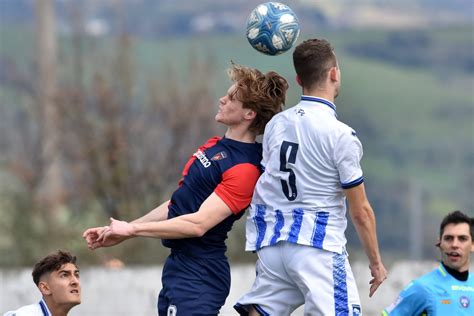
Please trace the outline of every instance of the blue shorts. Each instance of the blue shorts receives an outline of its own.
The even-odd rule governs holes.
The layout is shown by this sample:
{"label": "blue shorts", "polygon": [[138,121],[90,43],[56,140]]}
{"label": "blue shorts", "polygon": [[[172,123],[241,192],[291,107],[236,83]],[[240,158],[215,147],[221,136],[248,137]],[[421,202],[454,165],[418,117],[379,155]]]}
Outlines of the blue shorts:
{"label": "blue shorts", "polygon": [[159,295],[158,302],[158,312],[159,316],[192,316],[217,315],[220,309],[224,304],[230,290],[230,270],[228,261],[225,257],[217,259],[205,259],[189,256],[181,252],[173,251],[165,262],[162,275],[162,283],[163,287]]}

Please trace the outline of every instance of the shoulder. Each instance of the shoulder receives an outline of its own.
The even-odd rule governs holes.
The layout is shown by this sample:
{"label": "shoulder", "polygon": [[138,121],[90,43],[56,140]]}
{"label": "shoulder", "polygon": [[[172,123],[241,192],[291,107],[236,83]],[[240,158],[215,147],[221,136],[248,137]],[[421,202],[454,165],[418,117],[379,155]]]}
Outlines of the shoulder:
{"label": "shoulder", "polygon": [[[223,141],[224,145],[222,146],[216,147],[217,152],[210,158],[213,161],[222,161],[227,167],[231,167],[243,163],[250,163],[258,166],[262,157],[262,144],[257,142],[253,143],[246,143],[237,141],[230,139],[225,138]],[[226,159],[229,154],[231,159]]]}
{"label": "shoulder", "polygon": [[390,305],[383,310],[382,315],[400,316],[411,315],[419,315],[429,307],[430,301],[425,288],[419,278],[409,283],[400,293],[395,301]]}
{"label": "shoulder", "polygon": [[41,308],[38,304],[33,304],[25,306],[24,306],[14,311],[10,311],[4,314],[4,316],[42,316],[43,314]]}
{"label": "shoulder", "polygon": [[415,296],[420,297],[426,296],[427,290],[429,287],[429,283],[430,283],[428,278],[426,278],[427,274],[423,276],[414,280],[407,285],[404,289],[403,292],[410,293]]}
{"label": "shoulder", "polygon": [[356,136],[357,138],[357,134],[355,130],[350,126],[336,119],[334,121],[335,128],[335,132],[340,135],[345,136],[343,135],[352,136]]}

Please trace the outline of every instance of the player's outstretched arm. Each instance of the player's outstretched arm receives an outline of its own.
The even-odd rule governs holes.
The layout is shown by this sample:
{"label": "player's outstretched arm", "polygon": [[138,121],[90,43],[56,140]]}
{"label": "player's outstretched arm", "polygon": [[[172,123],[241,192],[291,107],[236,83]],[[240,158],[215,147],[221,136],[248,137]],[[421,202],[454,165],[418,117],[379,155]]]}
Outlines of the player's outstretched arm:
{"label": "player's outstretched arm", "polygon": [[364,184],[363,183],[355,187],[345,190],[345,192],[349,206],[349,212],[365,251],[369,261],[369,265],[372,277],[370,283],[369,298],[373,295],[382,282],[387,278],[387,272],[382,262],[379,249],[376,232],[376,223],[374,213],[366,196]]}
{"label": "player's outstretched arm", "polygon": [[99,238],[103,232],[107,230],[109,226],[105,226],[101,227],[96,227],[87,229],[83,234],[83,237],[86,241],[89,249],[91,249],[91,250],[103,247],[110,247],[118,244],[122,242],[127,239],[126,237],[114,236],[114,237],[107,240],[105,242],[100,240]]}
{"label": "player's outstretched arm", "polygon": [[[102,247],[110,247],[118,244],[131,237],[132,236],[122,236],[118,235],[114,236],[111,236],[105,240],[103,238],[99,238],[104,232],[108,230],[109,226],[104,226],[100,227],[96,227],[87,229],[83,234],[83,238],[86,239],[87,244],[90,249],[94,249]],[[169,200],[163,203],[145,215],[131,222],[134,223],[139,223],[155,221],[162,221],[167,219],[168,213],[168,208]]]}
{"label": "player's outstretched arm", "polygon": [[145,215],[139,218],[132,221],[132,223],[140,223],[158,221],[162,221],[167,219],[168,217],[168,206],[171,200],[167,200],[160,205],[149,212]]}
{"label": "player's outstretched arm", "polygon": [[203,203],[197,212],[180,216],[167,220],[156,222],[157,221],[147,222],[135,222],[129,223],[112,219],[110,225],[99,234],[98,239],[98,243],[107,243],[108,238],[125,237],[129,238],[138,236],[147,237],[152,237],[164,239],[178,239],[185,238],[200,237],[205,234],[208,230],[215,226],[233,213],[225,202],[215,193],[212,193]]}

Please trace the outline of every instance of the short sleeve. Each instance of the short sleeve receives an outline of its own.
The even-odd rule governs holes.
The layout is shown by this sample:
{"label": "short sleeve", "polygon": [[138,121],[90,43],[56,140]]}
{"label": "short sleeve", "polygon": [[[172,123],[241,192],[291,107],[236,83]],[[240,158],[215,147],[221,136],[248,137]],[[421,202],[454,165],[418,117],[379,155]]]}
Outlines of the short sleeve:
{"label": "short sleeve", "polygon": [[355,132],[349,128],[342,132],[335,146],[334,155],[334,160],[339,173],[339,177],[341,185],[345,190],[363,183],[363,174],[360,163],[363,153],[362,145],[357,137]]}
{"label": "short sleeve", "polygon": [[219,183],[214,192],[224,201],[234,214],[238,213],[242,210],[246,209],[250,203],[256,183],[260,175],[260,171],[255,165],[248,163],[241,163],[229,169],[223,173],[221,183]]}
{"label": "short sleeve", "polygon": [[394,303],[389,306],[383,311],[382,315],[398,316],[415,315],[421,315],[423,311],[427,310],[427,293],[425,288],[418,283],[419,282],[414,281],[409,284],[400,294]]}

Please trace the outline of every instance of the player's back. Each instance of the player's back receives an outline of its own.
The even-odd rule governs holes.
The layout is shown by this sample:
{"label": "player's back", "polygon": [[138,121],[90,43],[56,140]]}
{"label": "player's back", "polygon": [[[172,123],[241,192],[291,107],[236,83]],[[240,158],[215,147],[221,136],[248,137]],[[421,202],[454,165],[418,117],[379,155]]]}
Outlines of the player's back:
{"label": "player's back", "polygon": [[[312,97],[302,97],[301,103],[277,115],[267,124],[264,135],[262,164],[265,170],[257,183],[253,199],[251,212],[257,213],[270,222],[274,221],[275,211],[280,218],[281,226],[280,237],[273,241],[284,240],[285,233],[291,235],[291,230],[296,218],[300,223],[297,237],[290,241],[339,252],[345,244],[344,232],[346,227],[344,188],[353,184],[362,182],[362,173],[359,163],[362,153],[362,147],[353,130],[343,123],[337,120],[334,104],[326,100]],[[315,229],[318,225],[324,232],[323,240],[315,241]],[[271,244],[272,237],[263,238],[261,246]]]}

